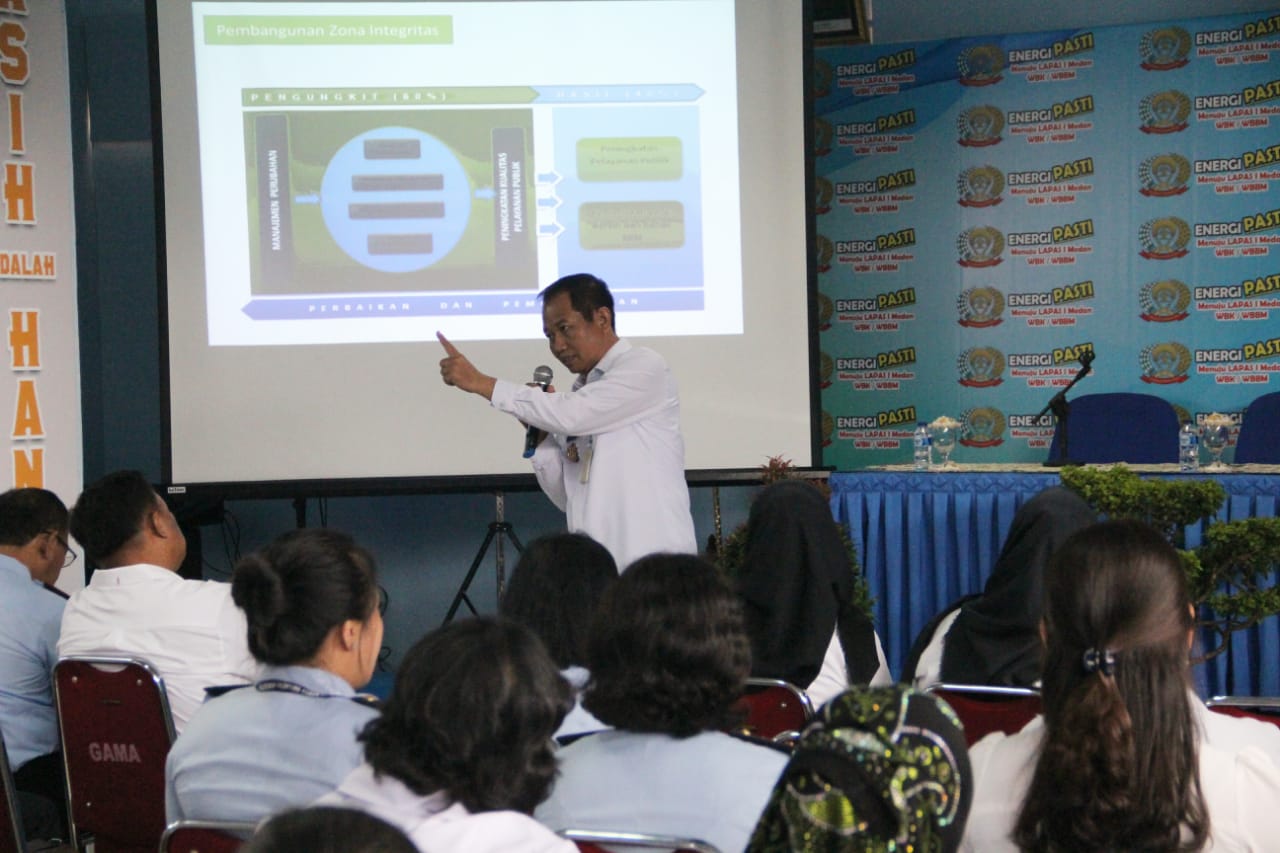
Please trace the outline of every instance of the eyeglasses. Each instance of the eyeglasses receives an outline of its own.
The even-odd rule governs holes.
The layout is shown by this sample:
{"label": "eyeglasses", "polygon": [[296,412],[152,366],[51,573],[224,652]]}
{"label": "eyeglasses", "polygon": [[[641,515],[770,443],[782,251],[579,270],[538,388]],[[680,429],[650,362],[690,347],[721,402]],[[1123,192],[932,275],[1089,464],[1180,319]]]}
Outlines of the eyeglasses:
{"label": "eyeglasses", "polygon": [[66,539],[59,534],[55,533],[54,537],[65,549],[63,568],[67,568],[74,563],[78,556],[77,552],[71,549]]}

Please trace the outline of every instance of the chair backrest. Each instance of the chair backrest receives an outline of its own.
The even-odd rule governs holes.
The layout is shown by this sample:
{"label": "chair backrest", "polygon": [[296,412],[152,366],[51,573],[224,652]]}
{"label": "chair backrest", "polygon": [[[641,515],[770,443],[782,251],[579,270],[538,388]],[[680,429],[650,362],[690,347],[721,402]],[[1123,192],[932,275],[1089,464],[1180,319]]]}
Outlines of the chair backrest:
{"label": "chair backrest", "polygon": [[0,734],[0,783],[3,787],[3,796],[0,805],[0,853],[23,853],[26,849],[20,811],[18,806],[15,786],[2,734]]}
{"label": "chair backrest", "polygon": [[717,847],[701,840],[653,834],[571,829],[560,830],[559,835],[574,842],[582,853],[605,853],[609,850],[617,850],[622,849],[675,851],[675,853],[722,853]]}
{"label": "chair backrest", "polygon": [[69,819],[73,844],[84,847],[83,836],[92,834],[96,853],[123,850],[156,850],[165,828],[164,795],[164,765],[175,731],[162,678],[150,664],[140,659],[101,657],[66,657],[54,666],[54,687],[68,791]]}
{"label": "chair backrest", "polygon": [[987,734],[998,731],[1007,734],[1017,733],[1042,710],[1040,693],[1032,688],[950,684],[931,685],[927,691],[941,698],[950,705],[964,725],[966,744],[971,746]]}
{"label": "chair backrest", "polygon": [[1280,392],[1273,392],[1255,398],[1245,410],[1237,438],[1233,460],[1238,463],[1280,464],[1280,443],[1274,438],[1280,430]]}
{"label": "chair backrest", "polygon": [[1280,727],[1280,697],[1230,696],[1216,696],[1206,701],[1206,705],[1213,711],[1227,715],[1254,719]]}
{"label": "chair backrest", "polygon": [[165,829],[160,842],[160,853],[235,853],[255,830],[255,824],[251,823],[183,820],[170,824]]}
{"label": "chair backrest", "polygon": [[[1131,393],[1103,393],[1083,395],[1071,400],[1068,421],[1068,461],[1086,463],[1127,462],[1143,464],[1169,463],[1178,462],[1178,433],[1180,425],[1176,411],[1167,401],[1154,395]],[[1060,424],[1052,440],[1048,458],[1056,461],[1060,457],[1061,428]]]}
{"label": "chair backrest", "polygon": [[744,692],[737,705],[747,714],[743,727],[748,734],[782,743],[793,743],[799,733],[813,716],[814,712],[813,704],[804,690],[784,680],[752,677],[747,680]]}

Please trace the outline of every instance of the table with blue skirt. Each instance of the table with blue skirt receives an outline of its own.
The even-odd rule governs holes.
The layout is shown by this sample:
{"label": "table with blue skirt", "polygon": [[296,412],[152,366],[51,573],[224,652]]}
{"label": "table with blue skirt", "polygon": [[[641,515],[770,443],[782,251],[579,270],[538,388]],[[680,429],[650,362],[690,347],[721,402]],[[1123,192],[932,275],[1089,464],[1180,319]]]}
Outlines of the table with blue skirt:
{"label": "table with blue skirt", "polygon": [[[851,536],[875,601],[875,618],[892,671],[899,676],[915,636],[934,615],[964,595],[983,590],[1018,507],[1035,494],[1061,482],[1057,471],[1038,467],[993,464],[965,466],[957,470],[915,472],[905,465],[830,475],[832,512]],[[1232,635],[1228,651],[1196,668],[1197,689],[1210,695],[1280,696],[1280,617],[1270,617],[1258,626]],[[1280,466],[1253,465],[1222,474],[1180,473],[1175,466],[1128,466],[1148,477],[1214,477],[1228,493],[1218,520],[1276,516],[1280,498]],[[1200,544],[1202,529],[1200,524],[1186,529],[1187,548]]]}

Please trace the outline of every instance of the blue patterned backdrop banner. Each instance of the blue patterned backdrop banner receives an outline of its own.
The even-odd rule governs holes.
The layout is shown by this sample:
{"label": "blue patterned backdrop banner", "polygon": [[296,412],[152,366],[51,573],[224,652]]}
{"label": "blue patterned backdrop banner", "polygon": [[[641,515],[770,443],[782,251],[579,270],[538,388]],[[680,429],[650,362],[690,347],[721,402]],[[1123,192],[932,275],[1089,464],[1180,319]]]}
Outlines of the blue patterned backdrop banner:
{"label": "blue patterned backdrop banner", "polygon": [[1129,26],[872,46],[820,47],[816,52],[817,259],[820,284],[824,462],[841,470],[908,461],[914,423],[948,414],[964,423],[956,461],[1020,462],[1046,459],[1053,424],[1034,416],[1076,375],[1084,352],[1096,355],[1091,372],[1068,395],[1124,391],[1162,395],[1186,418],[1216,411],[1238,416],[1254,397],[1280,387],[1280,266],[1280,14],[1267,13]]}

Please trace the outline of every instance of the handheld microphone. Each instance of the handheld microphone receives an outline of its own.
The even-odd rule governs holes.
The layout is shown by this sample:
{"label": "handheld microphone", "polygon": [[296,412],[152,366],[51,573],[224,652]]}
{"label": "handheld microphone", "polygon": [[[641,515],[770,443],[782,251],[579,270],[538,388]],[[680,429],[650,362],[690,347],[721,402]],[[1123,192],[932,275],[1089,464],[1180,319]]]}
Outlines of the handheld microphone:
{"label": "handheld microphone", "polygon": [[[527,427],[523,453],[523,458],[530,458],[534,455],[539,439],[540,428],[531,425]],[[545,392],[552,380],[553,372],[548,365],[540,365],[534,370],[532,381]]]}
{"label": "handheld microphone", "polygon": [[1081,354],[1079,358],[1080,363],[1085,367],[1089,367],[1095,358],[1095,353],[1090,350]]}

